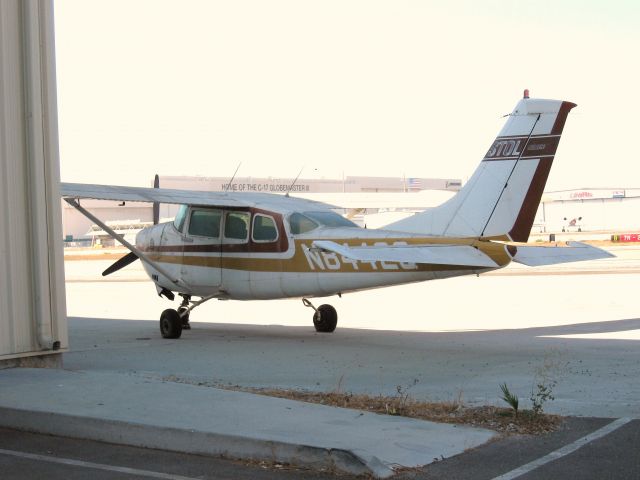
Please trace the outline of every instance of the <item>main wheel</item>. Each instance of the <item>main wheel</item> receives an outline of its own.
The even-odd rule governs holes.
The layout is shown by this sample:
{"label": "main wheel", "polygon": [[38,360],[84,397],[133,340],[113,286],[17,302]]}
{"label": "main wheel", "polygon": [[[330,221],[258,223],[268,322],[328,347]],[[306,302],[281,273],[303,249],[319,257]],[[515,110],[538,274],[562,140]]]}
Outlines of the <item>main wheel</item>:
{"label": "main wheel", "polygon": [[335,331],[337,324],[337,312],[333,306],[326,304],[322,304],[324,305],[319,306],[314,314],[313,319],[314,326],[317,332],[329,333]]}
{"label": "main wheel", "polygon": [[168,338],[172,339],[176,338],[180,338],[182,331],[182,320],[176,310],[171,309],[167,309],[162,312],[160,319],[160,327],[161,333],[163,338]]}

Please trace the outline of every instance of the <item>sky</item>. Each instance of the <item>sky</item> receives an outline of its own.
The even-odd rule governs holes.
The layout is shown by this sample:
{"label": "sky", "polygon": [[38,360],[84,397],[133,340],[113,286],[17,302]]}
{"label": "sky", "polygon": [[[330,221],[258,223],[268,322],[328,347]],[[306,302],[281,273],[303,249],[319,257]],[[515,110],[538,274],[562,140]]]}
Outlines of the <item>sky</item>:
{"label": "sky", "polygon": [[303,168],[302,178],[341,178],[344,174],[468,179],[527,87],[533,97],[566,100],[579,104],[569,116],[547,186],[547,191],[577,188],[640,188],[639,156],[635,150],[640,108],[640,1],[548,0],[359,1],[249,0],[242,1],[96,0],[54,0],[61,174],[62,181],[150,186],[154,175],[231,176],[240,163],[239,176],[294,177]]}

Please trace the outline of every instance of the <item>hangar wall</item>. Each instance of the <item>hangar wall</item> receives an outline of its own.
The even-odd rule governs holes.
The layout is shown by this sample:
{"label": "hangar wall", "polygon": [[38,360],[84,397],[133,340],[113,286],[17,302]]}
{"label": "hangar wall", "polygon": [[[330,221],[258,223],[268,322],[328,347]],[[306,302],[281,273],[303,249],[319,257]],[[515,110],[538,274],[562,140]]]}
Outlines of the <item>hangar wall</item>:
{"label": "hangar wall", "polygon": [[51,0],[1,0],[0,5],[0,265],[0,367],[25,362],[14,360],[26,357],[45,359],[44,363],[56,364],[68,345],[66,315],[59,188],[59,165],[53,23],[53,6]]}

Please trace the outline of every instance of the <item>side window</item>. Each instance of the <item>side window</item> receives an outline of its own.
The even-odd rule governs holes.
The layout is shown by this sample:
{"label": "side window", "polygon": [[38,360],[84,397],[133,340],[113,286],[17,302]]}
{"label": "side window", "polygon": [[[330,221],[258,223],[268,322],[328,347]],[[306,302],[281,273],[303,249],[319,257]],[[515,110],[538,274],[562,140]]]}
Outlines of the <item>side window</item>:
{"label": "side window", "polygon": [[219,238],[220,234],[220,224],[222,213],[218,210],[199,209],[197,210],[192,210],[189,223],[188,233],[191,235],[202,236],[214,238]]}
{"label": "side window", "polygon": [[243,212],[228,212],[225,217],[224,236],[225,240],[231,240],[231,243],[245,243],[248,239],[248,227],[250,219],[249,213]]}
{"label": "side window", "polygon": [[259,243],[273,242],[278,239],[278,234],[275,221],[273,217],[260,214],[256,214],[253,219],[252,240]]}
{"label": "side window", "polygon": [[297,213],[293,213],[289,218],[290,230],[292,234],[302,234],[313,230],[319,226],[318,224],[309,218],[304,215]]}
{"label": "side window", "polygon": [[187,215],[187,206],[185,205],[181,205],[175,217],[174,221],[174,225],[177,230],[181,232],[183,231],[184,225]]}

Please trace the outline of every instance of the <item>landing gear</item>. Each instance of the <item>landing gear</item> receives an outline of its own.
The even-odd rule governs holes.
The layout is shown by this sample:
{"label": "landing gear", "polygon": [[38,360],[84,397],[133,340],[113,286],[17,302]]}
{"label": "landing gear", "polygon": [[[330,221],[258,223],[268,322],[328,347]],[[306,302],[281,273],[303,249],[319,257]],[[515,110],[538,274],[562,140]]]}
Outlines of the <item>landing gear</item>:
{"label": "landing gear", "polygon": [[335,331],[337,324],[337,318],[338,320],[337,312],[334,307],[328,304],[324,304],[318,307],[314,307],[309,300],[303,298],[302,300],[304,305],[314,309],[313,321],[316,332],[326,333],[330,333]]}
{"label": "landing gear", "polygon": [[212,295],[204,297],[197,301],[192,301],[190,294],[180,294],[183,300],[177,310],[169,309],[163,311],[160,318],[160,329],[163,338],[175,339],[180,337],[183,330],[190,330],[189,317],[192,310],[203,303],[219,295]]}
{"label": "landing gear", "polygon": [[177,310],[177,312],[180,316],[182,321],[182,330],[190,330],[191,328],[189,323],[189,319],[190,311],[188,307],[192,296],[185,294],[179,294],[183,299],[180,306]]}
{"label": "landing gear", "polygon": [[160,319],[160,327],[161,333],[163,338],[176,339],[180,337],[183,329],[182,324],[182,320],[180,316],[176,310],[172,309],[167,309],[162,312]]}

